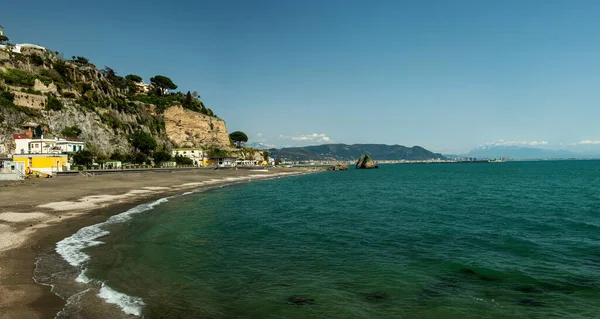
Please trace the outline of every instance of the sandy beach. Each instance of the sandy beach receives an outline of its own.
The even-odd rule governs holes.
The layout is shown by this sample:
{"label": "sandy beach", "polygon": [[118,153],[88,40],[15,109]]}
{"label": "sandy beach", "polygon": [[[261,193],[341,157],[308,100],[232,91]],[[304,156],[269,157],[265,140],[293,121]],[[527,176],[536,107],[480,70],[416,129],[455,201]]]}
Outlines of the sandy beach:
{"label": "sandy beach", "polygon": [[306,173],[305,169],[233,170],[218,170],[199,169],[182,171],[120,174],[85,177],[80,175],[60,177],[48,179],[35,179],[18,182],[5,182],[0,185],[0,318],[53,318],[64,307],[65,301],[50,292],[50,287],[35,283],[33,278],[36,256],[40,249],[52,245],[75,232],[82,227],[98,223],[133,206],[153,199],[197,189],[232,183]]}

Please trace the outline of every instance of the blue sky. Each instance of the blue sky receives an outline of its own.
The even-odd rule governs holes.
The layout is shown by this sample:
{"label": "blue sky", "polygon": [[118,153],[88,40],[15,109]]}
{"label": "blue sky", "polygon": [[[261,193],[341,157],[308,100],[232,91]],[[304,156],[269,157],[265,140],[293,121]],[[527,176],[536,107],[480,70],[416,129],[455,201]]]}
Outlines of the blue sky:
{"label": "blue sky", "polygon": [[150,2],[146,1],[5,1],[0,11],[0,22],[13,43],[37,43],[70,56],[79,55],[87,57],[99,67],[110,66],[121,75],[140,74],[146,81],[158,74],[170,76],[182,91],[197,90],[205,104],[227,121],[228,129],[246,131],[252,140],[280,146],[316,144],[330,142],[417,145],[441,152],[464,152],[483,143],[513,143],[551,148],[573,148],[583,141],[587,148],[600,144],[600,1],[519,0],[489,1],[211,1]]}

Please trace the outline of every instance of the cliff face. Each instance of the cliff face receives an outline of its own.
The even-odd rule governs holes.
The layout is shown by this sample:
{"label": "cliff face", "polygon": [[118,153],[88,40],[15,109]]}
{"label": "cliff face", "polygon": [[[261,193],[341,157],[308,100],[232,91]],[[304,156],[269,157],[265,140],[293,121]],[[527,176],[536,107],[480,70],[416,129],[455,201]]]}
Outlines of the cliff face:
{"label": "cliff face", "polygon": [[[59,136],[65,128],[77,126],[81,132],[78,137],[86,143],[87,147],[97,154],[111,155],[116,151],[130,155],[135,151],[129,139],[130,134],[136,131],[143,131],[151,134],[160,148],[184,147],[229,148],[230,144],[225,122],[221,119],[185,109],[181,106],[186,96],[179,93],[166,96],[138,96],[129,88],[134,84],[104,70],[98,70],[93,65],[60,60],[52,51],[35,51],[22,54],[0,50],[0,141],[9,151],[14,147],[11,134],[22,133],[22,123],[31,122],[41,124],[48,129],[48,133]],[[199,111],[207,111],[199,100],[192,100],[195,106],[202,105]],[[61,102],[59,107],[49,105],[51,98]]]}
{"label": "cliff face", "polygon": [[202,147],[229,148],[230,144],[225,122],[221,119],[186,110],[179,106],[172,106],[164,112],[165,128],[166,134],[176,147]]}

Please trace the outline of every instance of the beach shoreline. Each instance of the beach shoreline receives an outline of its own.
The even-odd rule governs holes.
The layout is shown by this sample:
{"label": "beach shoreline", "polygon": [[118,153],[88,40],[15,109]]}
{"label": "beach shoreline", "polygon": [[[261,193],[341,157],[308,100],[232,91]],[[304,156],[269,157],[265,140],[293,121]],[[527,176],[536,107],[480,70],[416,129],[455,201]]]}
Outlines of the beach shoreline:
{"label": "beach shoreline", "polygon": [[159,172],[120,174],[90,177],[74,176],[0,184],[0,269],[0,318],[54,318],[65,305],[66,301],[51,292],[51,287],[36,283],[34,279],[35,264],[39,252],[53,248],[57,242],[71,235],[84,227],[106,221],[109,217],[123,212],[133,207],[162,198],[187,192],[235,183],[303,174],[310,171],[304,169],[283,169],[275,168],[267,170],[212,170],[200,169],[192,171],[165,173]]}

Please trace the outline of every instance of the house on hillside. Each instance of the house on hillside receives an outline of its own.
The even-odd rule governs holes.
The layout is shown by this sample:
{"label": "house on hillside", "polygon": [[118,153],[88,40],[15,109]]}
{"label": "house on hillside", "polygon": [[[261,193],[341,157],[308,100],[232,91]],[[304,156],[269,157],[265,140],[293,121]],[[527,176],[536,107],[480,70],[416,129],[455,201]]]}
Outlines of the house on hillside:
{"label": "house on hillside", "polygon": [[3,27],[4,26],[0,25],[0,36],[3,35]]}
{"label": "house on hillside", "polygon": [[142,82],[137,82],[135,83],[136,87],[136,93],[139,94],[148,94],[150,91],[153,85]]}

